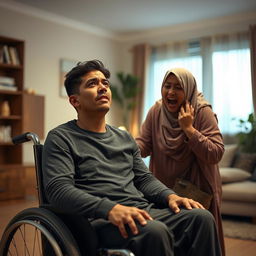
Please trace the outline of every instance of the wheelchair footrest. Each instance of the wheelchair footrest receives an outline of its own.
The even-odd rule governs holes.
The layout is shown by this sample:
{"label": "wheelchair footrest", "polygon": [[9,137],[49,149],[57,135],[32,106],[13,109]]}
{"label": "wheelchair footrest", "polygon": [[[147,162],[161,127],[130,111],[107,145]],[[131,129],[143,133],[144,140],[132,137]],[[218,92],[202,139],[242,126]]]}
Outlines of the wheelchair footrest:
{"label": "wheelchair footrest", "polygon": [[106,249],[104,248],[99,250],[99,256],[135,256],[130,250],[124,249]]}

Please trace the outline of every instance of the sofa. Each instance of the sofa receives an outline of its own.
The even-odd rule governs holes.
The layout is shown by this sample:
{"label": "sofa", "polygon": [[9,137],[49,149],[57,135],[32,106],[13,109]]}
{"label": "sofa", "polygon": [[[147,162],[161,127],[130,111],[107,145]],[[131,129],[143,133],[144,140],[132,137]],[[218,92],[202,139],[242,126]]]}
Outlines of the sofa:
{"label": "sofa", "polygon": [[256,224],[256,153],[244,153],[240,152],[236,144],[232,144],[228,145],[225,145],[225,152],[222,159],[219,163],[220,173],[222,181],[222,198],[221,213],[225,215],[247,216],[252,218],[252,222]]}

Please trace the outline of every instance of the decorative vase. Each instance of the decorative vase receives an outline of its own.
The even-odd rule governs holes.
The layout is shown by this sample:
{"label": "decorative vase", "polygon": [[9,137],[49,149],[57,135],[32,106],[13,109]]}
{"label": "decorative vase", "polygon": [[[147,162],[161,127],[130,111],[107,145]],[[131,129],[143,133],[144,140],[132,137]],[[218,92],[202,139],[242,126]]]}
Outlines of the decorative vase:
{"label": "decorative vase", "polygon": [[10,106],[8,101],[3,101],[2,105],[1,106],[1,116],[5,117],[10,116]]}

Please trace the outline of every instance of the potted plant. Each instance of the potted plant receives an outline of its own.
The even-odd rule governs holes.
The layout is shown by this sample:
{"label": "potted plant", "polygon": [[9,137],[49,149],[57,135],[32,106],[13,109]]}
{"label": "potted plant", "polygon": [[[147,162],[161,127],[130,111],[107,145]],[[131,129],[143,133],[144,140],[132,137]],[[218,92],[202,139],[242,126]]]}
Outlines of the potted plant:
{"label": "potted plant", "polygon": [[120,86],[111,85],[112,96],[115,101],[122,107],[123,116],[122,117],[123,125],[128,131],[129,129],[129,122],[131,110],[134,109],[135,105],[136,105],[135,98],[137,94],[139,91],[138,85],[139,79],[135,76],[130,74],[126,74],[123,72],[118,72],[117,75],[118,80],[120,84]]}
{"label": "potted plant", "polygon": [[250,153],[255,153],[256,151],[256,119],[253,113],[252,113],[248,115],[248,119],[247,120],[239,119],[239,125],[238,125],[241,129],[241,133],[240,131],[237,135],[239,148],[240,148],[241,152]]}

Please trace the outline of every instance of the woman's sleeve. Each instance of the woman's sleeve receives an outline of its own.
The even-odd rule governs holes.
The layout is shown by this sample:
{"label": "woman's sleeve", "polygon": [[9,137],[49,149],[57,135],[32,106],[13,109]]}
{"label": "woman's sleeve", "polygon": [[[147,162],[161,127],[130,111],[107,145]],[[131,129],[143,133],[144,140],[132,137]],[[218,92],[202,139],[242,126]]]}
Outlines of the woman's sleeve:
{"label": "woman's sleeve", "polygon": [[213,112],[210,107],[203,107],[198,114],[197,120],[195,126],[196,131],[193,135],[189,140],[188,143],[193,152],[196,156],[199,159],[203,162],[209,164],[216,164],[220,161],[222,157],[224,152],[224,148],[223,139],[220,131],[218,125],[217,117]]}
{"label": "woman's sleeve", "polygon": [[139,136],[135,138],[137,144],[141,152],[141,155],[142,157],[146,157],[150,155],[152,151],[152,136],[153,116],[152,109],[150,109],[148,113],[146,118],[141,127]]}

